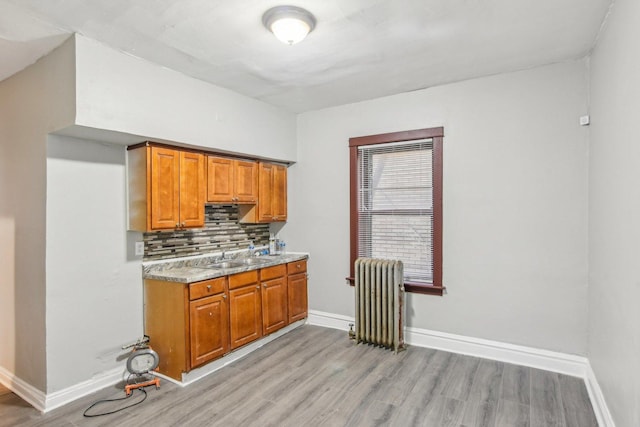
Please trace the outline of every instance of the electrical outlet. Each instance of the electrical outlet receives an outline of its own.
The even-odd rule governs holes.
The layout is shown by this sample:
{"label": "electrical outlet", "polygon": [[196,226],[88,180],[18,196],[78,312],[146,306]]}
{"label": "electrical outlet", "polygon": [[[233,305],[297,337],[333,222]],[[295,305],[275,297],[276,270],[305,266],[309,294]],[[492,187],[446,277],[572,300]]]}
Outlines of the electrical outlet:
{"label": "electrical outlet", "polygon": [[144,254],[144,242],[140,241],[139,242],[135,242],[135,255],[138,256],[143,256]]}
{"label": "electrical outlet", "polygon": [[590,123],[590,117],[589,115],[585,115],[580,117],[580,125],[583,126],[588,126]]}

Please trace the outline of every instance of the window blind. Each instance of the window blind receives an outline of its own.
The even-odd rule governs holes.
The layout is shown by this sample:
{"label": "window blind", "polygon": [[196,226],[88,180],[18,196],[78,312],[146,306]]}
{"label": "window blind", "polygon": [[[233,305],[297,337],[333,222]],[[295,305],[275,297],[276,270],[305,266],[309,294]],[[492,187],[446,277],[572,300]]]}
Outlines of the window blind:
{"label": "window blind", "polygon": [[364,146],[358,147],[358,257],[369,257],[402,260],[404,265],[405,281],[431,283],[433,279],[433,191],[432,187],[433,153],[433,139]]}

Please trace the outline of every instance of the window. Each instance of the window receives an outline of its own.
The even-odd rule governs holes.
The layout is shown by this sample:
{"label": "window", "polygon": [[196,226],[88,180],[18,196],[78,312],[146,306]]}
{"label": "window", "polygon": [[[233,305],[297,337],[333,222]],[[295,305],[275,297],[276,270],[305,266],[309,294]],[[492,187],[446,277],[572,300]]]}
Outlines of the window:
{"label": "window", "polygon": [[443,291],[442,280],[442,150],[443,128],[431,128],[410,131],[350,138],[351,192],[351,275],[349,280],[353,283],[354,263],[358,257],[368,257],[403,260],[406,291],[442,295]]}

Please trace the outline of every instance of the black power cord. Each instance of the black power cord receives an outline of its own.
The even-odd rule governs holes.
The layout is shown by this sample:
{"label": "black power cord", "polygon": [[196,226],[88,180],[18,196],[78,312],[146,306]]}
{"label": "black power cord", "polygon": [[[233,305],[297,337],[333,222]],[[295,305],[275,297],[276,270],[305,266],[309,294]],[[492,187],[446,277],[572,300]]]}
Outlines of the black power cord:
{"label": "black power cord", "polygon": [[[124,398],[106,399],[99,400],[90,405],[83,413],[83,417],[96,417],[113,414],[135,406],[140,404],[144,402],[148,395],[144,388],[140,388],[136,389],[133,389],[131,394],[127,395]],[[130,405],[117,409],[112,411],[94,414],[87,414],[91,409],[100,404],[110,402],[114,402],[126,400],[133,396],[133,395],[136,390],[140,390],[144,397],[139,401]],[[127,379],[127,383],[129,382]]]}
{"label": "black power cord", "polygon": [[147,392],[142,388],[139,389],[144,395],[143,399],[135,403],[112,411],[94,414],[88,414],[89,411],[96,406],[102,403],[120,401],[128,399],[133,396],[133,393],[123,398],[111,399],[106,399],[100,400],[94,403],[87,408],[83,413],[83,417],[95,417],[113,414],[124,410],[140,404],[146,400],[147,396]]}

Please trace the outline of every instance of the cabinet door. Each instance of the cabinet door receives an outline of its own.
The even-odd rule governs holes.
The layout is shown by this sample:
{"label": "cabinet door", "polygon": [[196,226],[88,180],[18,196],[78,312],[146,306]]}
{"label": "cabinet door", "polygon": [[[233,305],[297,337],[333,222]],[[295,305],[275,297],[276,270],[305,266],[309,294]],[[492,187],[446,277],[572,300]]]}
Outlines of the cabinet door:
{"label": "cabinet door", "polygon": [[180,222],[180,157],[179,152],[171,149],[156,147],[151,147],[151,194],[150,229],[173,229],[179,226]]}
{"label": "cabinet door", "polygon": [[229,351],[229,314],[226,297],[226,294],[219,294],[209,297],[203,298],[190,302],[190,337],[191,369],[223,355]]}
{"label": "cabinet door", "polygon": [[273,220],[273,206],[272,202],[273,194],[273,173],[275,165],[267,163],[260,163],[259,168],[259,190],[258,213],[258,222],[269,222]]}
{"label": "cabinet door", "polygon": [[303,319],[307,317],[307,272],[291,275],[288,278],[288,321],[291,323]]}
{"label": "cabinet door", "polygon": [[207,202],[218,202],[232,203],[235,191],[234,186],[235,181],[234,168],[234,160],[230,159],[211,156],[207,156]]}
{"label": "cabinet door", "polygon": [[241,288],[235,289],[229,291],[230,327],[231,349],[234,349],[262,337],[262,322],[261,301],[260,286],[256,283]]}
{"label": "cabinet door", "polygon": [[181,227],[204,227],[205,184],[206,185],[204,174],[205,167],[203,154],[187,152],[180,152],[180,223]]}
{"label": "cabinet door", "polygon": [[235,163],[235,190],[236,203],[256,203],[258,196],[258,184],[259,180],[258,175],[258,163],[250,161],[245,161],[237,160]]}
{"label": "cabinet door", "polygon": [[276,221],[286,221],[287,217],[287,167],[279,165],[274,165],[273,176],[273,189],[272,198],[273,220]]}
{"label": "cabinet door", "polygon": [[287,284],[285,276],[262,282],[262,319],[264,332],[265,336],[287,325],[288,324],[287,307]]}

